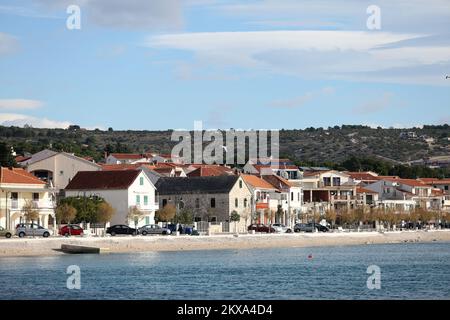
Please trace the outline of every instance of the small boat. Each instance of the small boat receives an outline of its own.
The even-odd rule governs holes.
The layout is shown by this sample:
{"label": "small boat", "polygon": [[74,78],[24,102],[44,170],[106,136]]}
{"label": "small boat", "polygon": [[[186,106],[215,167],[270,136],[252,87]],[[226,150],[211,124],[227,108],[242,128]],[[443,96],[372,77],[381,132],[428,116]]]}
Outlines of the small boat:
{"label": "small boat", "polygon": [[61,251],[65,253],[76,254],[98,254],[110,251],[109,250],[108,248],[93,247],[76,245],[72,245],[62,244],[61,247]]}

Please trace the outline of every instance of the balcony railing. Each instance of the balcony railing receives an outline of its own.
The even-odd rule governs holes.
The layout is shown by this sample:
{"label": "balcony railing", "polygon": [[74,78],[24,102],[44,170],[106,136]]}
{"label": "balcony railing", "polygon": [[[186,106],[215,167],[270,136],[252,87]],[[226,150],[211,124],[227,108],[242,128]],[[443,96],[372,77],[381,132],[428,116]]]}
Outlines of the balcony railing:
{"label": "balcony railing", "polygon": [[333,195],[335,196],[331,196],[331,200],[336,201],[349,201],[356,200],[356,197],[351,195]]}
{"label": "balcony railing", "polygon": [[[43,209],[50,209],[54,207],[54,206],[53,202],[46,200],[40,200],[36,201],[32,200],[31,203],[33,206],[33,208],[42,210]],[[20,210],[30,202],[24,200],[19,200],[11,199],[9,200],[8,201],[8,205],[9,209],[16,210]]]}

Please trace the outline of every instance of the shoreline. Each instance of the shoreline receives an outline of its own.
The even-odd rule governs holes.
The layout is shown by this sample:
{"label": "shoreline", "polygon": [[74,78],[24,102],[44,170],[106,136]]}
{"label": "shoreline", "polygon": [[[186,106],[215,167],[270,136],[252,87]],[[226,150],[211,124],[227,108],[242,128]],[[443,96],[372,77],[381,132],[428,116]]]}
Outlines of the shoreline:
{"label": "shoreline", "polygon": [[352,232],[301,234],[242,234],[238,235],[186,236],[140,236],[136,237],[128,236],[104,237],[66,238],[60,237],[50,238],[0,239],[0,257],[22,257],[67,255],[59,250],[62,244],[67,244],[107,248],[109,253],[132,253],[173,251],[244,249],[282,248],[301,247],[316,247],[331,246],[405,243],[450,242],[450,230],[434,230],[432,231],[397,231],[381,233],[377,232]]}

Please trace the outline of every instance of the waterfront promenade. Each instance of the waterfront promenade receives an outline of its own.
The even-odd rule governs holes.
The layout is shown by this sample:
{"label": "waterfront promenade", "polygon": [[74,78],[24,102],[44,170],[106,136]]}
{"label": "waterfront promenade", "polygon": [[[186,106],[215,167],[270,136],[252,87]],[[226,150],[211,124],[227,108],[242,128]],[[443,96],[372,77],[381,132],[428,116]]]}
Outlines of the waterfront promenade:
{"label": "waterfront promenade", "polygon": [[161,236],[85,237],[81,238],[77,237],[66,238],[62,237],[47,238],[5,239],[0,239],[0,256],[33,256],[60,255],[65,254],[59,251],[61,244],[69,244],[107,248],[112,253],[156,251],[212,250],[219,249],[251,249],[276,248],[331,246],[356,245],[364,245],[394,243],[429,242],[445,242],[450,241],[450,230],[437,230],[433,231],[419,231],[387,232],[383,233],[375,232],[353,232],[301,234],[248,234],[236,236],[232,235],[195,236]]}

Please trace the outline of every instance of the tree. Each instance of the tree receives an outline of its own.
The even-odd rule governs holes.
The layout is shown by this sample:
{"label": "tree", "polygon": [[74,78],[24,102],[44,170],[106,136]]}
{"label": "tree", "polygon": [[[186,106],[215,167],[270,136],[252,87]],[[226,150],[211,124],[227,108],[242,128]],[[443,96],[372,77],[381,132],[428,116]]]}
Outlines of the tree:
{"label": "tree", "polygon": [[16,165],[16,163],[11,151],[11,147],[6,144],[2,142],[0,144],[0,166],[7,167],[15,167]]}
{"label": "tree", "polygon": [[60,205],[67,204],[75,208],[77,212],[76,217],[73,222],[77,223],[84,222],[97,222],[98,208],[100,204],[106,202],[102,198],[96,197],[69,197],[60,200]]}
{"label": "tree", "polygon": [[239,222],[241,217],[240,216],[235,210],[233,210],[230,215],[230,221],[235,222]]}
{"label": "tree", "polygon": [[175,218],[175,222],[178,223],[186,225],[191,225],[193,222],[193,215],[191,211],[189,209],[185,208],[183,208]]}
{"label": "tree", "polygon": [[105,223],[109,222],[116,211],[110,204],[106,202],[103,202],[98,205],[96,217],[97,222],[104,223]]}
{"label": "tree", "polygon": [[237,211],[233,210],[230,215],[230,221],[234,222],[235,232],[236,234],[237,230],[236,232],[237,225],[237,222],[239,222],[241,218],[239,214],[238,215]]}
{"label": "tree", "polygon": [[128,213],[126,219],[126,223],[128,224],[130,220],[134,221],[134,225],[136,230],[135,233],[136,236],[137,232],[137,226],[139,222],[145,214],[144,212],[140,210],[137,206],[133,206],[129,208]]}
{"label": "tree", "polygon": [[172,221],[175,216],[176,212],[176,208],[172,203],[171,205],[170,203],[166,205],[161,209],[157,211],[155,217],[157,221],[166,222]]}
{"label": "tree", "polygon": [[75,219],[77,214],[77,210],[72,206],[66,203],[62,203],[57,206],[56,211],[56,219],[59,225],[64,221],[68,224]]}
{"label": "tree", "polygon": [[335,210],[334,209],[330,209],[326,211],[325,216],[326,220],[329,221],[330,221],[332,227],[336,222],[337,214]]}
{"label": "tree", "polygon": [[39,219],[39,212],[36,207],[36,206],[33,202],[29,201],[27,201],[23,207],[22,210],[24,214],[26,221],[31,221],[32,223],[37,220]]}

